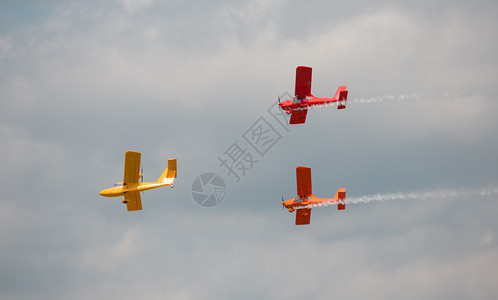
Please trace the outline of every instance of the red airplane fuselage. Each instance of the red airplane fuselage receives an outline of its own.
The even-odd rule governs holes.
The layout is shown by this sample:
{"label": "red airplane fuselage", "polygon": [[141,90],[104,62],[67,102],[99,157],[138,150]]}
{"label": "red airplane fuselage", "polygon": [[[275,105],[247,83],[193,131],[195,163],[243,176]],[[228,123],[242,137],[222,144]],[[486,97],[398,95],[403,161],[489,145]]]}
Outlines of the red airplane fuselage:
{"label": "red airplane fuselage", "polygon": [[338,105],[338,109],[342,109],[346,108],[345,103],[347,99],[347,95],[348,91],[346,86],[340,86],[337,92],[338,97],[330,98],[319,98],[314,96],[310,94],[301,98],[297,96],[289,100],[282,102],[278,104],[287,114],[291,114],[295,110],[305,110],[309,108],[320,106],[335,102],[339,102]]}

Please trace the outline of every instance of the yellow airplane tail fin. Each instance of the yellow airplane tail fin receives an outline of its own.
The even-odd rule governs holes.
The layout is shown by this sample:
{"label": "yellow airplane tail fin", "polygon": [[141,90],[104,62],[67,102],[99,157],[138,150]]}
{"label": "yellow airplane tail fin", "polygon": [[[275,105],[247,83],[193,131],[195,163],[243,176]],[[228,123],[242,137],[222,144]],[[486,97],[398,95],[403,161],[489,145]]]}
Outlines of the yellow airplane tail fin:
{"label": "yellow airplane tail fin", "polygon": [[172,185],[174,182],[174,178],[178,177],[177,176],[177,159],[168,159],[168,166],[164,171],[160,177],[157,182],[159,183],[168,184]]}

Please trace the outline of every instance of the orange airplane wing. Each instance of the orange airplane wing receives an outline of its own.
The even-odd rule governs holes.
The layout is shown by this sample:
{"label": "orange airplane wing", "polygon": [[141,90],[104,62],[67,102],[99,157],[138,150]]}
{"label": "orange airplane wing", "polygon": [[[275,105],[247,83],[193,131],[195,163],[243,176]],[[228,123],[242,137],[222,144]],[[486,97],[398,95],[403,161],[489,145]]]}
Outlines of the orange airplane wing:
{"label": "orange airplane wing", "polygon": [[295,224],[298,225],[306,225],[310,224],[311,212],[311,208],[304,208],[300,209],[297,209],[296,212],[296,219]]}
{"label": "orange airplane wing", "polygon": [[125,155],[124,179],[123,182],[125,184],[134,183],[138,183],[139,181],[140,173],[141,155],[139,152],[131,151],[127,151]]}
{"label": "orange airplane wing", "polygon": [[311,171],[311,169],[307,167],[302,166],[298,166],[296,169],[297,192],[297,196],[304,197],[311,196],[312,192]]}
{"label": "orange airplane wing", "polygon": [[142,206],[140,193],[138,192],[129,192],[125,194],[124,194],[127,207],[128,212],[129,211],[133,211],[142,210]]}

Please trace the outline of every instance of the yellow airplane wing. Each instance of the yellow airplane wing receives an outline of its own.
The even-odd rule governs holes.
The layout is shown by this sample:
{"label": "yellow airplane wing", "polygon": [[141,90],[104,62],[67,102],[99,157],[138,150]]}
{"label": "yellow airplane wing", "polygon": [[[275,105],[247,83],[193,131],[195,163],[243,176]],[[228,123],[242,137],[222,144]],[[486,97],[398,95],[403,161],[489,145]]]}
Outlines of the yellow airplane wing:
{"label": "yellow airplane wing", "polygon": [[133,151],[127,151],[125,155],[124,179],[123,182],[124,184],[137,183],[139,182],[140,172],[141,157],[141,153]]}
{"label": "yellow airplane wing", "polygon": [[124,195],[128,211],[133,211],[142,210],[142,206],[140,193],[138,192],[129,192]]}

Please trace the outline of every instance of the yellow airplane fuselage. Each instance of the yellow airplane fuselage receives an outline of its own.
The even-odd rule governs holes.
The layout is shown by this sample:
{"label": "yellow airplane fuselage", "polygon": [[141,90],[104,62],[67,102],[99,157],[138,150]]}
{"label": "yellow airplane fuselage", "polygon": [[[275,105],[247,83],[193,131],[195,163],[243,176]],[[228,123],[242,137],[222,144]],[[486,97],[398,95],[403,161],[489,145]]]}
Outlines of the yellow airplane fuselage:
{"label": "yellow airplane fuselage", "polygon": [[144,182],[146,183],[134,183],[115,187],[102,190],[100,193],[101,196],[110,197],[115,197],[122,196],[127,193],[130,192],[139,192],[164,186],[171,185],[170,183]]}

